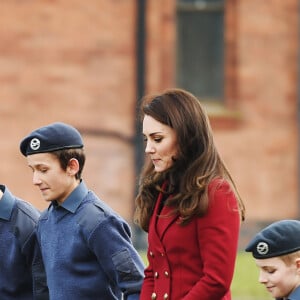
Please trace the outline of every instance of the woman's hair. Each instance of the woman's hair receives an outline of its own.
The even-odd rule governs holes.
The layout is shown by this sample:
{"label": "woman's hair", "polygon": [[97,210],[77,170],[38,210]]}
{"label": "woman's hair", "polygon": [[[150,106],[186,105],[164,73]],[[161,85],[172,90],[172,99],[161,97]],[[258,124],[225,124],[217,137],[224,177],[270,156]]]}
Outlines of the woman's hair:
{"label": "woman's hair", "polygon": [[146,114],[157,121],[174,129],[177,135],[178,147],[178,154],[171,168],[163,172],[155,172],[152,162],[147,158],[140,176],[139,189],[136,201],[135,221],[146,231],[148,231],[148,227],[157,197],[161,189],[162,183],[167,180],[168,184],[167,190],[162,192],[173,196],[168,198],[166,205],[174,207],[174,213],[179,213],[183,224],[187,223],[195,216],[203,216],[207,212],[208,206],[208,183],[213,179],[217,177],[227,179],[231,185],[238,200],[242,219],[244,219],[244,206],[231,176],[219,155],[215,145],[208,117],[201,105],[199,100],[193,94],[181,89],[170,89],[159,95],[155,95],[145,96],[142,100],[140,111],[141,122]]}
{"label": "woman's hair", "polygon": [[82,172],[85,162],[85,158],[86,160],[85,154],[83,148],[74,148],[70,149],[65,149],[52,152],[51,152],[59,161],[60,165],[63,170],[66,170],[68,165],[69,161],[73,158],[77,160],[79,164],[79,171],[76,173],[75,178],[79,180],[81,177]]}

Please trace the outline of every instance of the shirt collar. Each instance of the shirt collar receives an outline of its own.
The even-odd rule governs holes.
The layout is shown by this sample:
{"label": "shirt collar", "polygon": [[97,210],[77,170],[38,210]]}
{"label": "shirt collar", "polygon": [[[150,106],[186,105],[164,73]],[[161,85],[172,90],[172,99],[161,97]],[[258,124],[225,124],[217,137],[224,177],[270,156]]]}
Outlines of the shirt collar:
{"label": "shirt collar", "polygon": [[3,185],[0,185],[0,189],[3,191],[3,195],[1,199],[0,200],[0,218],[5,220],[9,220],[11,216],[13,208],[15,203],[15,199],[8,189],[8,188]]}
{"label": "shirt collar", "polygon": [[296,300],[300,299],[300,286],[298,286],[288,297],[287,299],[290,300]]}
{"label": "shirt collar", "polygon": [[[80,183],[65,200],[59,207],[61,207],[73,213],[75,212],[88,192],[88,190],[84,182],[82,180]],[[58,206],[57,205],[53,203],[54,206]]]}

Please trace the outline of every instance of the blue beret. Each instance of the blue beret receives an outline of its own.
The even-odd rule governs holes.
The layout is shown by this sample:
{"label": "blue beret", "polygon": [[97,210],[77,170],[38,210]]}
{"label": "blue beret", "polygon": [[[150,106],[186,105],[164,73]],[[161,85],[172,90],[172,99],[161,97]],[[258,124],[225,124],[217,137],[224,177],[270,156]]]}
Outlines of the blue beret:
{"label": "blue beret", "polygon": [[78,130],[71,126],[61,122],[56,122],[37,129],[32,132],[21,141],[20,145],[20,149],[21,153],[25,156],[38,153],[42,153],[51,152],[64,149],[79,148],[83,148],[83,143],[82,138]]}
{"label": "blue beret", "polygon": [[273,223],[265,228],[255,235],[248,245],[245,250],[247,252],[252,252],[253,257],[258,259],[262,259],[280,256],[284,255],[300,250],[300,221],[296,220],[282,220]]}

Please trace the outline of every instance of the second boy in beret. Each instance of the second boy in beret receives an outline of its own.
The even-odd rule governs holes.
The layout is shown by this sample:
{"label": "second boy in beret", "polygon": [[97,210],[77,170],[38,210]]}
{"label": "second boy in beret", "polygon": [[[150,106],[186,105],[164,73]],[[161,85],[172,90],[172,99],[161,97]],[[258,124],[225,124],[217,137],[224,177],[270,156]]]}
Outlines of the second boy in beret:
{"label": "second boy in beret", "polygon": [[300,300],[300,221],[296,220],[282,220],[273,223],[257,233],[253,239],[249,243],[246,249],[247,252],[251,252],[260,271],[259,278],[259,282],[264,284],[273,297],[279,300]]}
{"label": "second boy in beret", "polygon": [[38,223],[37,235],[40,245],[45,266],[50,299],[57,300],[85,300],[123,299],[134,300],[138,299],[143,279],[144,264],[132,244],[129,225],[93,193],[87,187],[81,177],[82,172],[85,161],[84,146],[80,133],[70,125],[58,122],[36,129],[23,139],[20,145],[20,151],[27,159],[28,166],[33,170],[33,184],[39,188],[44,199],[50,202],[49,208],[43,212]]}

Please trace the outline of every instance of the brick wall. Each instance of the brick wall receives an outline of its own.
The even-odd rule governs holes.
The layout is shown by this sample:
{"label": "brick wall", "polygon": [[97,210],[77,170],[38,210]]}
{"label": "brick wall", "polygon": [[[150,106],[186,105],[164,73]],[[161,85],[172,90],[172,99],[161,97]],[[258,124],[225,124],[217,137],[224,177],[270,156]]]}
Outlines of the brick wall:
{"label": "brick wall", "polygon": [[[32,185],[30,172],[18,150],[19,140],[35,127],[57,120],[69,122],[81,130],[86,141],[87,163],[84,174],[87,183],[107,202],[131,222],[132,216],[135,179],[134,168],[134,115],[136,96],[136,59],[135,55],[136,33],[136,2],[124,0],[105,1],[101,0],[84,2],[77,0],[20,1],[2,0],[1,4],[0,49],[0,124],[2,159],[0,171],[0,182],[8,184],[12,191],[32,202],[40,208],[47,207],[38,192]],[[248,222],[268,222],[275,219],[299,217],[298,188],[298,148],[297,106],[298,13],[298,0],[272,0],[268,1],[252,0],[227,0],[226,4],[225,31],[225,83],[226,107],[233,113],[228,117],[211,115],[216,141],[220,152],[232,173],[246,204]],[[176,59],[176,13],[175,0],[147,0],[146,46],[146,93],[159,91],[175,85]]]}
{"label": "brick wall", "polygon": [[270,220],[274,219],[299,217],[298,188],[298,160],[297,145],[298,141],[297,114],[297,79],[298,41],[298,25],[299,13],[297,0],[277,1],[241,0],[235,2],[235,32],[236,40],[235,75],[233,82],[236,86],[235,93],[236,108],[240,111],[242,118],[242,123],[239,129],[232,132],[217,133],[220,150],[222,151],[236,178],[247,205],[249,219]]}
{"label": "brick wall", "polygon": [[83,173],[88,185],[125,217],[131,220],[134,185],[133,160],[133,146],[130,142],[134,134],[135,87],[135,1],[110,1],[92,0],[85,2],[77,0],[71,1],[1,1],[0,52],[0,97],[1,101],[0,118],[1,147],[3,160],[1,164],[0,181],[8,185],[14,193],[32,202],[41,209],[47,206],[31,183],[31,174],[18,150],[20,139],[34,128],[55,121],[62,121],[71,123],[83,133],[86,145],[87,165]]}

